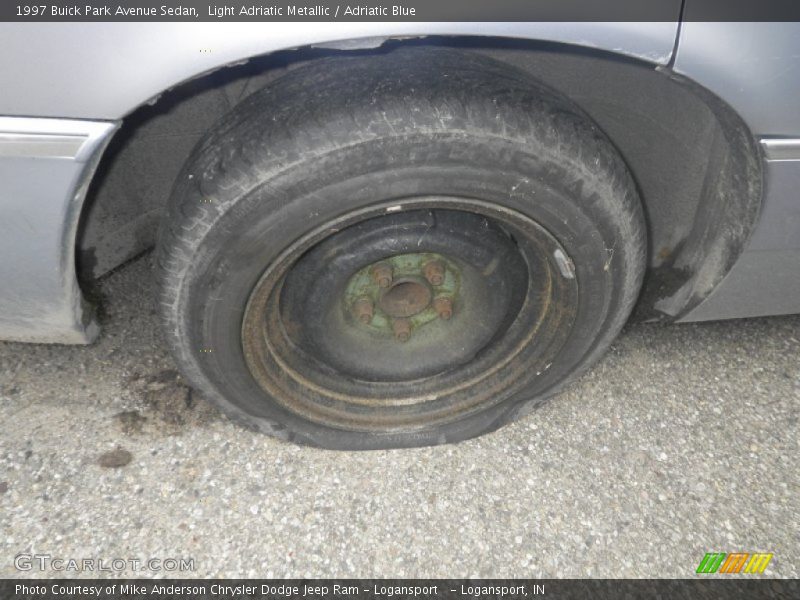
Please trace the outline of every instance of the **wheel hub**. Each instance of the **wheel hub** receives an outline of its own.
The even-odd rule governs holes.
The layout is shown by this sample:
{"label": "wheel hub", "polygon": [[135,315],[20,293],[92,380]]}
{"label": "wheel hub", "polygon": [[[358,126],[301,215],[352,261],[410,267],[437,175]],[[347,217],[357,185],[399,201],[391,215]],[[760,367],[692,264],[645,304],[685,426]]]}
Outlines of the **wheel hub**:
{"label": "wheel hub", "polygon": [[394,283],[386,292],[382,293],[378,303],[381,309],[389,316],[393,318],[401,318],[413,316],[426,309],[431,303],[432,293],[430,288],[423,283],[411,279]]}
{"label": "wheel hub", "polygon": [[375,332],[393,336],[400,341],[407,341],[414,332],[438,319],[449,320],[453,315],[453,309],[462,299],[458,298],[461,276],[460,271],[455,262],[440,254],[434,253],[397,254],[366,266],[351,276],[344,293],[345,312],[353,316],[352,327],[365,327]]}

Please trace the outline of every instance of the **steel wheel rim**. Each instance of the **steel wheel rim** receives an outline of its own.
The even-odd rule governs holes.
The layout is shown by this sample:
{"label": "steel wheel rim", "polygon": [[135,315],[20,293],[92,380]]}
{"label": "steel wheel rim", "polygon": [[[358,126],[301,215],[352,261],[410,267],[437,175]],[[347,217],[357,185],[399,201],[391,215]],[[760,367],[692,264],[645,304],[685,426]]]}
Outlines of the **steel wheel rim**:
{"label": "steel wheel rim", "polygon": [[[577,300],[577,280],[573,273],[565,275],[558,267],[570,258],[555,238],[532,219],[516,211],[476,199],[435,196],[413,198],[373,206],[346,214],[300,238],[268,266],[250,296],[242,324],[242,347],[248,367],[256,382],[270,397],[291,412],[318,423],[347,430],[381,432],[420,429],[460,419],[497,404],[549,367],[548,361],[557,354],[574,320]],[[526,235],[524,242],[529,246],[528,254],[522,253],[530,272],[533,248],[538,249],[537,276],[529,281],[539,283],[524,290],[525,298],[512,324],[500,339],[505,343],[483,352],[474,364],[446,373],[413,380],[380,382],[349,382],[344,386],[335,373],[309,371],[298,356],[281,315],[281,292],[291,269],[305,253],[333,235],[351,226],[383,216],[416,210],[464,211],[490,219],[511,231],[511,237]]]}

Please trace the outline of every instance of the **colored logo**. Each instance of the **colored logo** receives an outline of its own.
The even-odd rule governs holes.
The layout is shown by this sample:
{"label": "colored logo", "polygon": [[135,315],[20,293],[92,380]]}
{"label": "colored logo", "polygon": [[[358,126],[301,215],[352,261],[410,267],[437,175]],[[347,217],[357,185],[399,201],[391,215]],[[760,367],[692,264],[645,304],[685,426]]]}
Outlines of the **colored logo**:
{"label": "colored logo", "polygon": [[728,574],[741,573],[756,574],[760,574],[764,572],[773,557],[773,553],[732,553],[728,554],[724,553],[707,553],[700,563],[696,571],[697,573],[708,574],[718,573]]}

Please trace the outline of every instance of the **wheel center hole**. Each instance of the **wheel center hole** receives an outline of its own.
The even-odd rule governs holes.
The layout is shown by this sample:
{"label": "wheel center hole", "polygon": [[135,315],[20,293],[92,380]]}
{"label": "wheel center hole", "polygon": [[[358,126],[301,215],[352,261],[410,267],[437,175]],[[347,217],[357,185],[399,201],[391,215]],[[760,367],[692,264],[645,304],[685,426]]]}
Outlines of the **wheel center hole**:
{"label": "wheel center hole", "polygon": [[432,297],[431,289],[424,283],[412,280],[402,280],[397,282],[384,292],[379,301],[380,308],[391,317],[400,318],[410,317],[426,309],[430,304]]}

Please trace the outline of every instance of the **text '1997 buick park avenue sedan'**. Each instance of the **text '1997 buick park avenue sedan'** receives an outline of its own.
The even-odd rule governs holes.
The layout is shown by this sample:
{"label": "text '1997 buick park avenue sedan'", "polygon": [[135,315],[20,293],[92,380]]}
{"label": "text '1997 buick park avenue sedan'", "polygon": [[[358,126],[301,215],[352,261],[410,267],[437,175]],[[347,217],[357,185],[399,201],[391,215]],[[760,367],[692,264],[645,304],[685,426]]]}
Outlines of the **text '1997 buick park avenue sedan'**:
{"label": "text '1997 buick park avenue sedan'", "polygon": [[800,312],[800,23],[679,21],[681,1],[675,0],[675,21],[639,22],[46,23],[0,23],[0,339],[37,343],[90,344],[101,329],[80,287],[155,245],[160,319],[173,354],[187,380],[239,424],[298,443],[340,449],[407,447],[454,442],[494,430],[558,392],[600,358],[629,318],[683,322]]}

